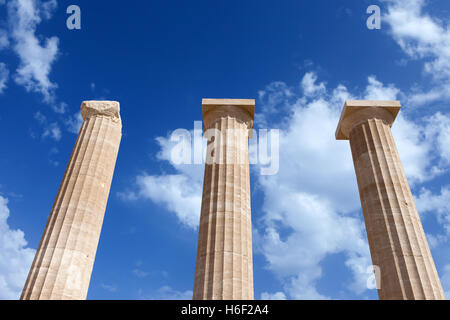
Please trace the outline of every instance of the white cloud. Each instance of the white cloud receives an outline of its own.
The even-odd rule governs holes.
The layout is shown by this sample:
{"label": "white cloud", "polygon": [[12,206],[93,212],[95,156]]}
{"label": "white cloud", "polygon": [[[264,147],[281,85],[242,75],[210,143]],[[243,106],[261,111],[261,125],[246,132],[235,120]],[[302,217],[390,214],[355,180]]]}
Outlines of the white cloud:
{"label": "white cloud", "polygon": [[155,203],[163,206],[169,211],[175,213],[181,223],[189,228],[196,229],[199,223],[200,216],[202,189],[202,178],[204,167],[203,165],[176,165],[171,162],[171,153],[176,143],[167,138],[159,137],[156,139],[159,144],[161,149],[157,156],[158,160],[170,162],[177,172],[176,174],[170,174],[154,175],[142,174],[136,177],[136,182],[137,192],[123,192],[118,194],[121,198],[129,200],[136,200],[140,198],[152,200]]}
{"label": "white cloud", "polygon": [[24,233],[20,230],[12,230],[8,224],[7,220],[10,214],[8,206],[8,200],[0,195],[0,299],[17,299],[19,298],[35,253],[35,250],[27,248],[27,243],[24,237]]}
{"label": "white cloud", "polygon": [[138,176],[136,182],[139,189],[137,196],[151,200],[155,203],[165,206],[171,212],[175,212],[181,223],[191,228],[197,228],[200,216],[201,200],[201,183],[195,181],[191,181],[185,174],[175,174],[173,175],[161,175],[159,176],[145,175]]}
{"label": "white cloud", "polygon": [[439,112],[432,116],[427,119],[427,126],[425,134],[436,143],[434,145],[437,153],[441,156],[441,165],[446,166],[450,165],[450,115],[446,115]]}
{"label": "white cloud", "polygon": [[415,90],[411,96],[408,96],[409,102],[415,105],[423,105],[441,99],[450,99],[450,30],[446,28],[441,21],[429,15],[424,12],[425,6],[427,2],[423,0],[384,0],[387,4],[388,13],[382,19],[390,25],[390,33],[393,38],[407,55],[412,59],[424,59],[424,71],[433,81],[434,87],[427,91],[419,90]]}
{"label": "white cloud", "polygon": [[414,122],[407,120],[404,115],[400,113],[393,127],[393,132],[402,162],[410,184],[413,185],[431,180],[435,177],[448,171],[450,164],[450,153],[448,146],[450,143],[450,117],[439,112]]}
{"label": "white cloud", "polygon": [[306,97],[307,96],[314,96],[312,95],[323,93],[325,90],[325,85],[324,83],[316,84],[317,80],[317,76],[314,72],[309,72],[304,75],[304,76],[301,82],[301,86]]}
{"label": "white cloud", "polygon": [[0,50],[2,50],[8,47],[9,47],[9,40],[8,35],[6,31],[2,29],[0,29]]}
{"label": "white cloud", "polygon": [[7,87],[6,84],[8,80],[9,76],[9,71],[5,63],[0,63],[0,94],[2,94],[6,88]]}
{"label": "white cloud", "polygon": [[436,245],[443,242],[448,240],[450,236],[450,187],[446,186],[441,189],[440,194],[434,194],[430,191],[425,188],[422,188],[419,194],[416,198],[416,205],[418,210],[421,214],[423,216],[430,213],[436,215],[436,218],[439,223],[444,229],[445,235],[431,235],[433,240],[438,242],[434,244]]}
{"label": "white cloud", "polygon": [[392,131],[395,138],[395,142],[406,174],[409,182],[411,186],[430,180],[439,174],[443,173],[443,169],[437,167],[433,165],[433,160],[441,156],[438,154],[433,154],[433,142],[436,142],[430,136],[426,135],[428,128],[427,126],[416,123],[406,119],[402,112],[400,113],[395,122]]}
{"label": "white cloud", "polygon": [[392,83],[386,87],[381,82],[377,80],[375,76],[370,76],[368,79],[368,86],[366,87],[365,98],[367,100],[396,100],[400,90],[396,88]]}
{"label": "white cloud", "polygon": [[11,0],[8,4],[8,17],[10,32],[10,36],[13,41],[12,47],[15,52],[20,58],[20,64],[14,77],[16,83],[25,87],[27,91],[36,92],[42,94],[46,102],[56,106],[54,111],[62,112],[61,106],[55,103],[54,89],[58,86],[49,79],[51,68],[57,57],[58,53],[58,37],[45,38],[42,42],[41,37],[36,34],[37,26],[45,19],[49,19],[57,6],[57,0],[42,1],[38,0]]}

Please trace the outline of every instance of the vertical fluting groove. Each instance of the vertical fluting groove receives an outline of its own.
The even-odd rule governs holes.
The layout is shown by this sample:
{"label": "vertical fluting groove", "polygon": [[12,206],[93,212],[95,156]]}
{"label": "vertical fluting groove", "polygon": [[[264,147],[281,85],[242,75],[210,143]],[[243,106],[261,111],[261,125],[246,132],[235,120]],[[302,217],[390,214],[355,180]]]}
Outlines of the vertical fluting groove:
{"label": "vertical fluting groove", "polygon": [[[220,191],[220,185],[219,183],[221,174],[222,174],[221,166],[213,162],[212,166],[213,165],[216,170],[216,174],[214,180],[215,189],[212,195],[213,201],[213,210],[206,213],[211,221],[212,227],[210,236],[211,250],[209,254],[210,258],[210,268],[211,266],[210,276],[208,284],[209,288],[208,289],[207,299],[213,299],[214,295],[215,287],[214,288],[215,280],[215,274],[217,269],[216,252],[217,239],[216,238],[217,228],[218,214],[214,215],[213,213],[219,211],[219,199],[218,195]],[[218,138],[216,136],[214,142],[215,140],[214,156],[221,157],[223,156],[221,145],[216,142]],[[216,122],[215,127],[216,131],[220,129],[220,122]]]}
{"label": "vertical fluting groove", "polygon": [[[241,257],[240,263],[241,275],[240,279],[241,285],[241,294],[243,299],[246,299],[247,295],[247,283],[245,280],[246,271],[245,264],[245,258],[246,250],[244,249],[246,246],[245,242],[247,238],[246,237],[245,226],[243,218],[243,201],[244,195],[242,191],[242,175],[243,177],[242,170],[246,164],[245,159],[240,159],[241,161],[238,167],[238,176],[239,194],[240,192],[239,201],[239,205],[238,216],[240,223],[239,227],[240,231],[241,238],[239,242]],[[238,145],[240,147],[246,142],[241,140],[246,138],[243,138],[239,135],[240,140]],[[242,151],[243,150],[239,149],[240,157],[242,157]]]}
{"label": "vertical fluting groove", "polygon": [[[231,258],[231,277],[230,281],[231,289],[231,299],[236,299],[236,294],[237,288],[234,284],[234,278],[235,274],[234,271],[235,265],[234,260],[235,258],[233,253],[235,252],[234,241],[237,236],[235,232],[236,224],[236,219],[235,190],[236,186],[233,180],[232,189],[232,193],[231,216],[231,224],[232,222],[231,229],[231,250],[230,254]],[[232,154],[233,156],[232,174],[235,181],[236,177],[236,167],[238,166],[237,157],[237,147],[238,145],[236,140],[237,134],[233,130],[233,134],[231,137],[233,152]],[[237,129],[236,123],[234,121],[233,125],[233,129]]]}
{"label": "vertical fluting groove", "polygon": [[229,117],[223,118],[224,126],[222,123],[221,132],[225,132],[225,143],[223,144],[224,154],[224,162],[223,169],[224,167],[223,184],[223,192],[224,196],[223,203],[223,226],[222,230],[223,234],[223,246],[222,244],[223,255],[221,256],[222,260],[222,271],[220,277],[220,282],[222,286],[221,293],[219,299],[228,299],[228,292],[226,292],[228,288],[225,277],[225,273],[228,269],[226,264],[228,259],[226,247],[228,238],[227,225],[227,208],[228,210],[227,201],[229,198],[227,192],[227,183],[229,150],[229,136],[227,131],[230,125],[229,121]]}
{"label": "vertical fluting groove", "polygon": [[413,197],[407,181],[389,124],[384,120],[373,118],[354,126],[349,135],[360,195],[373,262],[380,267],[382,280],[379,292],[380,299],[444,299],[443,292],[420,219],[415,206]]}
{"label": "vertical fluting groove", "polygon": [[[203,270],[204,276],[199,278],[202,280],[198,282],[194,282],[194,287],[193,300],[198,296],[202,296],[206,294],[206,290],[205,286],[206,280],[209,276],[209,265],[207,262],[208,257],[206,254],[203,258],[203,244],[198,241],[197,251],[197,255],[196,264],[200,265],[204,268]],[[207,238],[209,237],[210,229],[211,228],[209,219],[205,218],[202,213],[200,217],[199,234],[198,238],[206,237]],[[214,172],[213,171],[211,165],[205,164],[204,172],[203,191],[202,197],[207,197],[207,184],[208,178],[212,176]],[[202,212],[209,212],[212,204],[211,194],[211,190],[209,190],[209,201],[202,201]],[[205,250],[208,251],[209,249],[209,242],[205,245]],[[198,277],[197,273],[201,272],[200,270],[196,270],[196,274],[195,277]],[[201,228],[206,224],[206,229],[205,227]],[[207,143],[210,144],[209,140]]]}
{"label": "vertical fluting groove", "polygon": [[[214,284],[216,279],[215,275],[217,268],[216,254],[216,250],[217,240],[215,236],[217,232],[217,224],[218,216],[213,214],[213,212],[217,212],[219,207],[219,201],[218,196],[220,189],[219,180],[222,173],[221,166],[217,164],[212,164],[215,166],[217,174],[214,180],[215,187],[215,191],[213,196],[214,200],[214,204],[213,211],[207,212],[207,214],[211,220],[212,227],[210,236],[211,248],[211,252],[209,253],[210,259],[210,263],[209,265],[211,269],[210,278],[208,284],[209,288],[208,289],[207,299],[213,299],[215,288]],[[216,144],[214,150],[214,156],[222,157],[222,152],[221,147]],[[220,130],[219,121],[215,125],[215,130]],[[218,140],[216,136],[215,141]]]}
{"label": "vertical fluting groove", "polygon": [[[215,211],[216,201],[214,198],[214,192],[218,187],[216,181],[218,173],[218,168],[215,164],[206,165],[210,168],[211,174],[211,186],[209,190],[210,204],[205,214],[207,221],[208,228],[207,239],[212,239],[213,231],[213,218],[211,213],[214,209]],[[205,277],[201,277],[205,283],[203,284],[204,288],[203,296],[207,296],[208,292],[212,292],[212,290],[209,290],[209,284],[213,278],[214,265],[214,261],[210,261],[215,257],[211,253],[214,249],[214,241],[207,241],[205,246],[207,251],[204,254],[204,264],[205,270],[209,270]],[[206,185],[208,181],[205,181],[205,187]]]}
{"label": "vertical fluting groove", "polygon": [[84,121],[82,125],[50,214],[25,286],[22,294],[21,299],[82,299],[86,298],[105,211],[121,137],[121,123],[118,103],[107,101],[88,101],[83,103],[81,109]]}
{"label": "vertical fluting groove", "polygon": [[[253,300],[254,298],[253,270],[253,265],[252,242],[252,231],[251,224],[252,226],[251,207],[251,202],[250,179],[250,171],[249,166],[246,166],[245,171],[245,178],[247,186],[246,189],[246,205],[248,206],[248,210],[246,215],[248,236],[247,239],[247,257],[248,261],[247,265],[248,279],[248,285],[245,287],[249,288],[248,297],[247,299]],[[246,151],[246,164],[249,161],[248,156],[248,144],[245,145]]]}

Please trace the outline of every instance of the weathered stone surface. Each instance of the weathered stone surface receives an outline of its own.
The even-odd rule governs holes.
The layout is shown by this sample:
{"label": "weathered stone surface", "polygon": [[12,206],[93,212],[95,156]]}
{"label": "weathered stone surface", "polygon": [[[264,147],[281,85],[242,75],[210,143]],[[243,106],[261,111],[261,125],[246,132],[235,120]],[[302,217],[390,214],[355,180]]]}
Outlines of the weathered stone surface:
{"label": "weathered stone surface", "polygon": [[208,142],[208,147],[215,146],[215,160],[222,159],[205,165],[205,171],[198,244],[193,299],[198,300],[250,300],[254,299],[253,280],[252,240],[250,193],[250,182],[248,152],[249,129],[253,128],[254,100],[210,99],[203,99],[203,105],[205,129],[217,129],[222,133],[222,137]]}
{"label": "weathered stone surface", "polygon": [[381,276],[381,287],[378,291],[379,299],[445,299],[443,291],[419,216],[396,147],[391,131],[391,127],[400,108],[400,103],[396,101],[347,101],[342,114],[336,133],[336,138],[342,140],[350,140],[351,148],[364,217],[373,264],[380,268]]}
{"label": "weathered stone surface", "polygon": [[119,103],[111,101],[84,101],[81,107],[81,112],[84,120],[77,140],[46,226],[29,274],[22,293],[21,299],[28,300],[81,300],[86,298],[108,198],[120,142],[121,138],[121,124]]}

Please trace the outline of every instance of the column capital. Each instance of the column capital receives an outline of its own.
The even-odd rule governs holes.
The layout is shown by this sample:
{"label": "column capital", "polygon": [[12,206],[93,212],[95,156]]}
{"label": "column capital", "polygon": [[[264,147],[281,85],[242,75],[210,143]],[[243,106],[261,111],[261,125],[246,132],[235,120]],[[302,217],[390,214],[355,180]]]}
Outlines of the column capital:
{"label": "column capital", "polygon": [[246,123],[249,130],[249,138],[251,138],[255,109],[255,99],[202,99],[202,110],[203,114],[204,130],[206,131],[214,122],[222,117],[230,116],[235,118],[239,121]]}
{"label": "column capital", "polygon": [[109,117],[115,122],[121,122],[120,113],[120,103],[116,101],[83,101],[81,105],[81,112],[82,116],[85,121],[95,116],[104,116]]}
{"label": "column capital", "polygon": [[336,140],[349,140],[349,136],[352,129],[356,126],[370,119],[379,119],[384,121],[391,127],[400,110],[401,106],[400,101],[370,100],[346,100],[338,125],[335,136],[336,136]]}

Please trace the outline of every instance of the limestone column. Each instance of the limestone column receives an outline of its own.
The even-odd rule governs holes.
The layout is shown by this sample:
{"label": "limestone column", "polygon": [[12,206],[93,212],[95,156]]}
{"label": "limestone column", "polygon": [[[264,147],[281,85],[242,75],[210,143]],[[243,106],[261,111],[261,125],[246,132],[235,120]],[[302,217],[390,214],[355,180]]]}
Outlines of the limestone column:
{"label": "limestone column", "polygon": [[30,271],[21,296],[22,300],[81,300],[86,298],[101,230],[121,138],[121,123],[119,103],[112,101],[84,101],[81,106],[81,113],[84,120],[57,195]]}
{"label": "limestone column", "polygon": [[248,140],[251,136],[253,125],[255,100],[219,99],[203,99],[202,103],[205,134],[208,141],[205,169],[196,266],[193,299],[198,300],[250,300],[254,299],[253,280],[252,237],[250,195],[250,183],[248,149]]}
{"label": "limestone column", "polygon": [[391,131],[391,127],[401,107],[399,101],[346,101],[336,133],[336,140],[350,140],[350,143],[365,223],[373,265],[379,267],[381,283],[378,292],[380,299],[410,300],[421,299],[445,299],[443,291],[419,216],[396,147]]}

